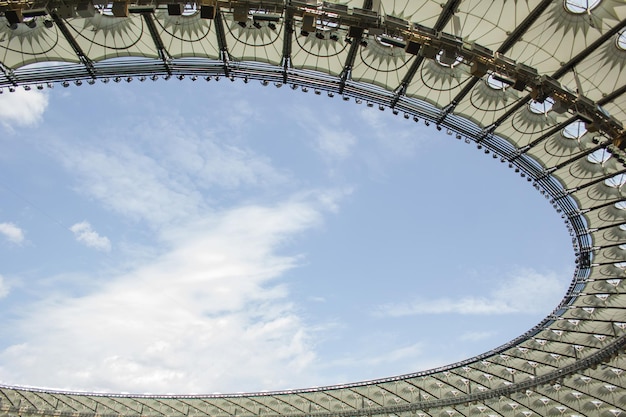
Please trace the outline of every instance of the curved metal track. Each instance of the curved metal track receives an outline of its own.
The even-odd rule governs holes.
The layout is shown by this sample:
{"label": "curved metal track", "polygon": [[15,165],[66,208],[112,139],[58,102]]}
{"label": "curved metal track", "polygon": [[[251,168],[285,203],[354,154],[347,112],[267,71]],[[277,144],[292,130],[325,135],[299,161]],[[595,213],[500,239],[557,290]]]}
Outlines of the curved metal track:
{"label": "curved metal track", "polygon": [[122,2],[99,4],[74,0],[60,1],[0,0],[0,87],[5,91],[88,83],[190,77],[199,81],[222,77],[298,88],[390,108],[401,117],[423,120],[489,153],[516,171],[550,200],[570,231],[577,262],[573,280],[560,305],[539,325],[508,343],[482,355],[436,369],[377,380],[321,388],[231,395],[152,396],[62,392],[0,385],[0,417],[68,416],[75,417],[219,417],[483,416],[626,416],[626,200],[625,135],[622,124],[626,117],[626,2],[615,0],[594,2],[521,0],[467,1],[354,0],[331,2],[284,0],[204,1],[198,3]]}

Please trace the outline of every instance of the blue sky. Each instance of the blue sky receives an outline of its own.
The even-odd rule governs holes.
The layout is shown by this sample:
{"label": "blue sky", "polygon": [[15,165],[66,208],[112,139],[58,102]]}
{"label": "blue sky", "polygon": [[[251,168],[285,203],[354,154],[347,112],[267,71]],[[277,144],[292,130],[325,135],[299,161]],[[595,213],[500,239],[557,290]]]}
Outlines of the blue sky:
{"label": "blue sky", "polygon": [[201,393],[267,390],[327,385],[425,370],[486,351],[531,328],[558,304],[572,276],[573,254],[564,224],[545,199],[506,165],[443,132],[397,115],[334,97],[226,80],[206,82],[185,80],[110,83],[0,95],[0,312],[0,383],[76,390],[166,393]]}

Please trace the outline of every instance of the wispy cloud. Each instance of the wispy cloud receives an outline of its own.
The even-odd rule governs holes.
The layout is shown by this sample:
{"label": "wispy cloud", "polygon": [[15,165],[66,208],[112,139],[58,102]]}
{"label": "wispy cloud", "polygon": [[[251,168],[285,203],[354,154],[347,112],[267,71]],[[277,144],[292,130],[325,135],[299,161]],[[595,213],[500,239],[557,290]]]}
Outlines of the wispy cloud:
{"label": "wispy cloud", "polygon": [[3,235],[9,242],[20,245],[24,242],[25,238],[23,230],[16,225],[12,223],[4,222],[6,223],[0,223],[0,235]]}
{"label": "wispy cloud", "polygon": [[109,252],[111,249],[111,245],[110,241],[107,237],[101,236],[95,231],[92,228],[89,222],[85,221],[70,226],[70,230],[74,233],[76,240],[88,247],[101,251]]}
{"label": "wispy cloud", "polygon": [[460,335],[459,340],[463,341],[472,342],[476,342],[485,340],[490,338],[494,336],[495,332],[488,331],[485,331],[481,332],[467,332]]}
{"label": "wispy cloud", "polygon": [[199,137],[195,132],[173,131],[167,126],[153,126],[144,128],[141,132],[129,132],[132,140],[121,137],[91,146],[87,143],[79,147],[60,140],[53,144],[53,151],[76,177],[78,191],[98,200],[106,207],[125,216],[146,221],[156,227],[186,219],[211,210],[211,206],[215,203],[203,195],[207,190],[214,188],[218,189],[237,190],[247,187],[263,187],[278,184],[285,180],[284,176],[272,167],[267,159],[245,148],[221,143],[211,137]]}
{"label": "wispy cloud", "polygon": [[[310,376],[315,355],[310,343],[308,330],[287,298],[287,290],[276,278],[300,264],[299,254],[281,255],[283,244],[297,234],[319,223],[321,214],[306,201],[289,201],[275,206],[245,206],[225,211],[166,234],[172,249],[126,273],[106,278],[96,292],[77,298],[49,299],[24,311],[17,333],[20,340],[0,353],[4,378],[15,382],[59,387],[59,381],[63,381],[64,388],[145,392],[211,392],[215,390],[252,390],[285,386],[285,367],[290,368],[289,383]],[[72,349],[67,349],[67,340],[72,340]],[[84,280],[95,280],[90,275]]]}
{"label": "wispy cloud", "polygon": [[360,120],[364,125],[369,127],[369,134],[375,139],[378,144],[382,154],[394,159],[399,157],[405,159],[414,156],[420,147],[426,141],[432,139],[433,132],[410,120],[406,120],[399,115],[391,118],[388,112],[381,112],[375,109],[363,106],[357,114]]}
{"label": "wispy cloud", "polygon": [[377,355],[365,355],[362,357],[356,357],[352,356],[340,358],[335,362],[333,362],[333,366],[352,366],[356,365],[363,366],[379,366],[383,364],[391,364],[397,362],[404,362],[409,359],[415,360],[417,358],[423,353],[423,346],[421,343],[417,343],[407,346],[397,347],[397,348],[385,351]]}
{"label": "wispy cloud", "polygon": [[344,131],[339,131],[327,128],[322,125],[318,125],[318,131],[315,136],[318,149],[323,154],[334,159],[343,159],[350,156],[353,148],[357,142],[356,138],[352,133]]}
{"label": "wispy cloud", "polygon": [[426,299],[416,298],[410,302],[389,304],[380,306],[376,311],[377,316],[399,317],[404,316],[432,314],[494,315],[509,314],[534,314],[549,311],[555,307],[554,302],[564,291],[563,283],[556,273],[547,273],[543,274],[530,269],[521,269],[500,282],[490,291],[483,296],[469,296],[457,298],[447,297],[432,299]]}
{"label": "wispy cloud", "polygon": [[9,293],[9,286],[8,284],[2,275],[0,275],[0,299],[6,297]]}
{"label": "wispy cloud", "polygon": [[315,150],[325,158],[331,161],[340,161],[351,157],[358,142],[353,130],[346,128],[345,123],[342,119],[325,108],[314,111],[308,108],[299,108],[297,123],[302,127],[302,131],[306,133],[311,137]]}
{"label": "wispy cloud", "polygon": [[[328,374],[332,375],[328,382],[333,384],[347,382],[355,381],[355,374],[359,375],[360,380],[386,377],[392,374],[399,375],[404,373],[435,368],[446,363],[445,359],[439,358],[434,354],[428,352],[429,347],[427,343],[419,342],[400,346],[390,346],[377,352],[350,352],[350,354],[340,356],[327,362],[321,363],[317,366],[325,370],[333,370]],[[372,340],[371,345],[376,346],[376,342]]]}
{"label": "wispy cloud", "polygon": [[[190,120],[170,114],[167,118],[154,116],[144,123],[133,117],[133,126],[123,130],[101,124],[79,138],[58,134],[42,145],[71,175],[73,189],[105,209],[107,216],[131,225],[151,240],[115,243],[120,253],[126,246],[142,245],[137,253],[124,254],[133,259],[104,271],[96,267],[87,272],[73,272],[70,278],[82,281],[80,295],[60,290],[29,306],[12,322],[14,339],[0,354],[3,381],[59,388],[141,392],[201,392],[276,389],[311,380],[316,354],[309,326],[301,317],[301,309],[293,305],[289,288],[282,280],[286,273],[306,263],[305,256],[292,250],[291,242],[304,232],[320,226],[328,212],[338,211],[340,201],[350,190],[317,189],[295,190],[289,174],[274,166],[269,158],[227,135],[220,137],[210,130],[197,129]],[[84,221],[71,227],[80,243],[108,251],[111,243]]]}
{"label": "wispy cloud", "polygon": [[0,122],[5,128],[12,129],[16,127],[33,126],[40,122],[43,115],[48,105],[48,94],[38,91],[26,91],[19,87],[15,92],[7,94],[0,95]]}

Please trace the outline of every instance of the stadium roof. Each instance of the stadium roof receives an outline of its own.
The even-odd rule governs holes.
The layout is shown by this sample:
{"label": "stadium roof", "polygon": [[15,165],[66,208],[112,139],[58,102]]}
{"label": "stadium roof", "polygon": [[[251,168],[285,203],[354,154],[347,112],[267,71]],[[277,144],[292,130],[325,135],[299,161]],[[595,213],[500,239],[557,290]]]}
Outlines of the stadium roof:
{"label": "stadium roof", "polygon": [[514,169],[550,200],[571,233],[577,264],[572,282],[560,305],[541,324],[520,337],[479,356],[441,368],[341,386],[246,394],[158,396],[64,392],[7,386],[0,387],[0,416],[143,417],[302,417],[502,415],[615,416],[626,415],[626,200],[625,135],[622,123],[626,117],[626,2],[615,0],[573,1],[518,0],[466,1],[361,0],[340,2],[307,0],[267,0],[180,2],[121,2],[0,0],[0,86],[4,91],[86,83],[178,77],[243,79],[304,89],[392,108],[395,114],[427,122],[477,146]]}

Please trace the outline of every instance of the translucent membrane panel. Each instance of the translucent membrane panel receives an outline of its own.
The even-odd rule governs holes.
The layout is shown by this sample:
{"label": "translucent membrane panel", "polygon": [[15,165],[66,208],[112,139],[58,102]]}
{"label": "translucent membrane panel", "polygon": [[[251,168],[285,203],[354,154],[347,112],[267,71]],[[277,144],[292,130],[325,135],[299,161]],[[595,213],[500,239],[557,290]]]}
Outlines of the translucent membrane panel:
{"label": "translucent membrane panel", "polygon": [[564,128],[561,133],[563,137],[570,139],[580,139],[587,131],[584,123],[580,121],[575,121]]}
{"label": "translucent membrane panel", "polygon": [[564,6],[567,11],[574,14],[579,14],[588,13],[595,8],[600,4],[602,0],[593,0],[589,1],[575,0],[564,0]]}
{"label": "translucent membrane panel", "polygon": [[555,101],[551,98],[547,98],[547,99],[543,101],[543,103],[536,101],[533,100],[529,102],[528,107],[531,112],[535,114],[545,114],[551,110]]}
{"label": "translucent membrane panel", "polygon": [[597,164],[602,164],[606,162],[607,160],[611,158],[612,154],[605,149],[603,148],[589,154],[587,158],[589,162]]}
{"label": "translucent membrane panel", "polygon": [[620,174],[613,177],[606,180],[605,179],[605,184],[608,186],[615,188],[619,188],[626,183],[626,174]]}
{"label": "translucent membrane panel", "polygon": [[616,40],[616,44],[618,48],[619,49],[625,51],[626,51],[626,30],[622,30],[619,34]]}

